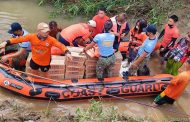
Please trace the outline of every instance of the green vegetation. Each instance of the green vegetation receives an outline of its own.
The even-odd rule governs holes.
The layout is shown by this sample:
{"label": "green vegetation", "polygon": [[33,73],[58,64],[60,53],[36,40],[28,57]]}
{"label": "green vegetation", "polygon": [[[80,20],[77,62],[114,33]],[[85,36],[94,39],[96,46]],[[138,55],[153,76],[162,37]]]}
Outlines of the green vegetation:
{"label": "green vegetation", "polygon": [[117,110],[117,109],[112,106],[111,105],[108,109],[108,107],[104,108],[102,102],[100,101],[91,100],[90,103],[91,103],[89,107],[85,109],[80,109],[79,107],[76,111],[76,115],[74,117],[74,121],[77,122],[91,121],[96,122],[115,122],[119,121],[136,122],[140,122],[145,121],[144,119],[136,118],[125,115],[120,114]]}
{"label": "green vegetation", "polygon": [[38,0],[38,4],[41,6],[42,5],[48,4],[53,6],[54,10],[51,14],[51,17],[55,17],[61,15],[67,15],[76,16],[78,15],[88,17],[92,17],[96,12],[98,8],[103,6],[103,7],[107,8],[108,12],[109,15],[112,16],[120,12],[125,12],[128,14],[129,18],[135,18],[133,19],[144,17],[142,18],[148,19],[150,23],[152,23],[160,25],[162,21],[166,19],[169,13],[170,12],[177,8],[181,7],[182,5],[182,1],[174,0]]}

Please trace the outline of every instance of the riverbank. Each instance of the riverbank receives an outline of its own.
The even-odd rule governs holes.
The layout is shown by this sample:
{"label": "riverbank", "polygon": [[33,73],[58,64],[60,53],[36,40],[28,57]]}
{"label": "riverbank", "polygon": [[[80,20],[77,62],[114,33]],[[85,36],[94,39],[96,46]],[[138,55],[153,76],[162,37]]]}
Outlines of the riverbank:
{"label": "riverbank", "polygon": [[112,16],[118,13],[122,12],[126,12],[128,16],[129,19],[134,19],[143,18],[147,19],[150,23],[156,24],[160,26],[171,13],[175,13],[176,10],[184,8],[188,8],[188,3],[187,5],[188,0],[137,0],[95,0],[97,1],[89,0],[42,0],[38,0],[38,5],[42,6],[43,5],[49,5],[53,7],[54,9],[51,13],[52,18],[53,17],[63,15],[69,15],[74,16],[78,15],[86,17],[93,17],[95,14],[98,8],[103,6],[103,7],[107,8],[108,14],[108,15]]}
{"label": "riverbank", "polygon": [[117,122],[117,121],[124,122],[140,122],[148,119],[136,118],[125,115],[119,113],[116,108],[112,106],[108,107],[103,107],[102,101],[98,101],[92,100],[91,99],[89,107],[85,108],[76,108],[75,112],[67,109],[68,108],[50,109],[49,107],[50,103],[56,101],[49,101],[49,103],[46,109],[47,110],[36,111],[32,110],[32,108],[30,105],[24,104],[16,100],[12,99],[8,99],[4,100],[0,100],[0,115],[1,113],[0,120],[2,122],[81,122],[88,121],[103,122],[108,122],[112,121]]}

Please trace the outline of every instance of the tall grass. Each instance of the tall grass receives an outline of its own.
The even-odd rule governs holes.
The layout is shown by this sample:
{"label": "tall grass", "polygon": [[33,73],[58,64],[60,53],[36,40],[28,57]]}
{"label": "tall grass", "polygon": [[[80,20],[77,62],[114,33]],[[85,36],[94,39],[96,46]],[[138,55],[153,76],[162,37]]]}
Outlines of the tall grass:
{"label": "tall grass", "polygon": [[[146,120],[141,118],[136,118],[126,115],[120,114],[115,107],[111,106],[108,108],[109,107],[104,108],[103,105],[102,101],[98,101],[92,100],[89,102],[91,103],[89,107],[85,109],[78,108],[76,111],[76,115],[74,117],[74,121],[77,122],[87,122],[85,121],[94,122],[116,122],[120,121],[133,122],[141,122]],[[146,119],[147,122],[150,119]]]}
{"label": "tall grass", "polygon": [[151,23],[156,24],[161,24],[163,20],[167,17],[169,13],[175,9],[180,7],[181,5],[181,1],[175,0],[38,0],[38,4],[40,5],[49,4],[53,6],[54,10],[51,14],[51,17],[55,17],[61,15],[68,15],[75,16],[79,15],[81,16],[92,17],[96,12],[99,7],[103,7],[107,8],[108,14],[108,15],[112,16],[120,12],[125,12],[127,13],[129,17],[134,18],[142,18],[142,17],[146,19]]}

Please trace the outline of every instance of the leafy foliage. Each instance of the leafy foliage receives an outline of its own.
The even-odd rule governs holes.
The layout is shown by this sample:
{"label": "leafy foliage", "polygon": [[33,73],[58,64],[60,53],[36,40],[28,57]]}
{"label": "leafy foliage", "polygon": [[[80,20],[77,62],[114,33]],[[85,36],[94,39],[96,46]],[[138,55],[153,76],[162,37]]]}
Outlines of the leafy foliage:
{"label": "leafy foliage", "polygon": [[147,19],[150,23],[159,25],[165,20],[172,10],[173,10],[182,6],[182,1],[174,0],[38,0],[39,5],[49,4],[53,6],[55,10],[51,13],[51,17],[55,17],[61,15],[61,14],[75,16],[81,15],[86,17],[91,17],[96,14],[97,9],[101,7],[105,7],[106,8],[109,15],[112,16],[121,12],[126,12],[129,17],[135,19],[139,18],[143,18]]}

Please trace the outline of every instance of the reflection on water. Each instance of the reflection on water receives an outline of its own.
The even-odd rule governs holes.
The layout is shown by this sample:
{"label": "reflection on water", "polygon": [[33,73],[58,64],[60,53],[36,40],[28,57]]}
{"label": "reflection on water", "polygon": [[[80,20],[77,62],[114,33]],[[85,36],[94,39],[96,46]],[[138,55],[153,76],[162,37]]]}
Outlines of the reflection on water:
{"label": "reflection on water", "polygon": [[[38,7],[35,2],[36,1],[30,0],[1,0],[0,3],[0,41],[2,41],[9,38],[9,34],[8,36],[7,31],[8,30],[11,23],[17,21],[21,23],[25,29],[29,31],[30,32],[35,32],[36,28],[36,25],[40,22],[48,22],[51,20],[48,16],[51,9],[47,7]],[[154,121],[161,121],[178,118],[181,118],[181,116],[176,114],[172,114],[168,112],[161,110],[159,110],[140,105],[135,103],[118,100],[112,100],[108,99],[110,100],[105,100],[103,101],[105,106],[115,106],[122,113],[126,113],[132,116],[144,117],[145,118],[150,119]],[[7,98],[14,99],[18,100],[31,106],[32,106],[33,109],[38,110],[45,110],[48,104],[48,101],[38,100],[33,100],[25,98],[15,95],[8,91],[1,89],[0,90],[0,98],[3,99]],[[189,107],[190,99],[190,89],[188,92],[184,93],[182,97],[172,106],[167,105],[161,107],[163,108],[180,112],[183,114],[188,113],[190,114],[190,105]],[[58,109],[62,109],[72,111],[77,107],[86,107],[89,103],[86,101],[74,101],[72,102],[51,102],[50,107],[51,108]],[[71,24],[76,23],[82,21],[80,17],[74,19],[68,20],[61,17],[55,19],[61,27],[65,27],[70,25]],[[150,62],[152,74],[161,73],[162,73],[161,66],[159,65],[159,61],[155,56],[153,60],[153,61]],[[144,98],[134,98],[132,99],[143,103],[150,104],[151,104],[153,100],[153,97],[148,97]]]}

